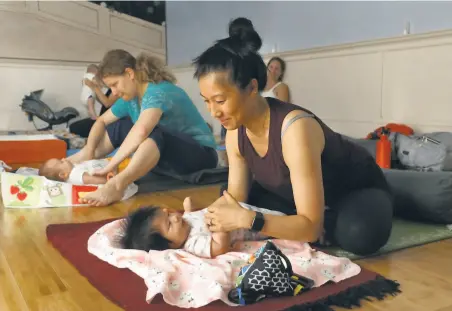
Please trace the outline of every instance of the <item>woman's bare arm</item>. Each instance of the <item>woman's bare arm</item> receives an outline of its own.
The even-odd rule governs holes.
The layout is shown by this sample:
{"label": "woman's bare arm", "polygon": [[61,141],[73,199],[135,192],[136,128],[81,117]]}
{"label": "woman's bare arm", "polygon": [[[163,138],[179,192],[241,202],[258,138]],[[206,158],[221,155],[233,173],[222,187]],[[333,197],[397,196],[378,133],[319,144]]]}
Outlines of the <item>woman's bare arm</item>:
{"label": "woman's bare arm", "polygon": [[96,149],[100,142],[103,138],[106,133],[106,126],[118,120],[120,120],[109,110],[102,115],[97,118],[95,122],[90,131],[86,144],[83,149],[79,152],[67,158],[67,159],[73,163],[79,163],[83,161],[90,160],[94,158]]}
{"label": "woman's bare arm", "polygon": [[[290,175],[297,212],[297,215],[289,216],[264,215],[265,224],[261,233],[277,238],[282,239],[297,240],[307,242],[313,242],[317,240],[321,234],[323,226],[324,204],[324,194],[322,178],[321,157],[324,146],[324,136],[323,131],[318,122],[312,118],[301,118],[289,126],[282,139],[282,146],[284,159],[290,171]],[[250,228],[256,212],[248,212],[247,228]],[[297,114],[305,112],[295,111],[286,116],[285,123]]]}
{"label": "woman's bare arm", "polygon": [[91,97],[93,96],[89,97],[87,101],[88,105],[88,112],[91,119],[96,120],[97,118],[97,117],[94,106],[95,105],[95,101],[93,97]]}
{"label": "woman's bare arm", "polygon": [[110,111],[106,111],[102,116],[98,117],[91,129],[87,140],[85,148],[86,148],[93,151],[95,150],[99,143],[103,138],[105,133],[106,133],[106,126],[118,120],[118,118]]}
{"label": "woman's bare arm", "polygon": [[290,98],[289,89],[287,85],[288,84],[282,83],[280,85],[276,87],[275,91],[275,95],[276,95],[278,99],[284,102],[290,102]]}

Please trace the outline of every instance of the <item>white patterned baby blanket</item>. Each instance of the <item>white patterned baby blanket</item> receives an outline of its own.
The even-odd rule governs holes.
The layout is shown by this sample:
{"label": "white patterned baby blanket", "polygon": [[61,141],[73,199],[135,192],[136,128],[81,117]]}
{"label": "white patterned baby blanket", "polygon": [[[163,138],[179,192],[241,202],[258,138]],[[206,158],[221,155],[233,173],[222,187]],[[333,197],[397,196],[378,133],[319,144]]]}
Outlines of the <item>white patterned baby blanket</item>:
{"label": "white patterned baby blanket", "polygon": [[[234,285],[240,270],[254,252],[266,243],[265,241],[255,242],[237,242],[231,252],[212,259],[200,258],[181,249],[171,249],[163,251],[152,251],[128,250],[119,248],[117,244],[118,238],[122,233],[121,219],[107,224],[96,231],[88,240],[88,251],[100,259],[118,268],[127,268],[142,278],[148,289],[145,299],[150,303],[157,294],[162,294],[165,303],[183,308],[197,308],[206,305],[215,300],[220,300],[230,305],[235,305],[228,300],[228,292]],[[272,240],[290,260],[294,273],[308,277],[315,282],[315,287],[319,287],[328,282],[337,282],[354,276],[360,273],[360,267],[346,258],[335,257],[313,249],[306,243],[281,240]]]}
{"label": "white patterned baby blanket", "polygon": [[[5,208],[33,208],[56,207],[78,206],[87,205],[80,203],[79,200],[83,193],[95,191],[100,186],[96,185],[73,185],[68,183],[49,180],[46,177],[27,174],[26,175],[4,172],[1,175],[1,192]],[[126,190],[122,200],[126,200],[138,192],[138,185],[131,184]]]}

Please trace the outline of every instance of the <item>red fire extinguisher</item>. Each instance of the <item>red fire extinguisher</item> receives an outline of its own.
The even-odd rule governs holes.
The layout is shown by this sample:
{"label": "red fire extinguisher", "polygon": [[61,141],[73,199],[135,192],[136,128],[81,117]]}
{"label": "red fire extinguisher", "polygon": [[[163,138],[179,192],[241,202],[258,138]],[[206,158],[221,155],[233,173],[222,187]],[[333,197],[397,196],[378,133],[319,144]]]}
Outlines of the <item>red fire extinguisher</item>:
{"label": "red fire extinguisher", "polygon": [[391,142],[389,139],[389,132],[387,129],[383,129],[381,133],[380,139],[377,141],[376,150],[376,161],[377,163],[381,168],[388,169],[391,167],[391,153],[392,149],[391,146]]}

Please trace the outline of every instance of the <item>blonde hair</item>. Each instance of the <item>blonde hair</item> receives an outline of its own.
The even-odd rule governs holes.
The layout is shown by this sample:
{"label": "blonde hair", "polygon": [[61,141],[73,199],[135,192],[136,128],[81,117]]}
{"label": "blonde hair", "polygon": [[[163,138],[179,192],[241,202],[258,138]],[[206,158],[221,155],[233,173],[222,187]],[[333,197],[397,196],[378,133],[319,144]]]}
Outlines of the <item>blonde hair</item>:
{"label": "blonde hair", "polygon": [[126,68],[129,68],[135,71],[138,82],[143,83],[147,82],[158,83],[163,81],[167,81],[172,83],[176,83],[176,78],[167,68],[163,62],[157,57],[144,53],[140,53],[135,59],[131,54],[124,50],[111,50],[106,53],[99,67],[99,75],[102,79],[108,76],[121,75],[125,73]]}

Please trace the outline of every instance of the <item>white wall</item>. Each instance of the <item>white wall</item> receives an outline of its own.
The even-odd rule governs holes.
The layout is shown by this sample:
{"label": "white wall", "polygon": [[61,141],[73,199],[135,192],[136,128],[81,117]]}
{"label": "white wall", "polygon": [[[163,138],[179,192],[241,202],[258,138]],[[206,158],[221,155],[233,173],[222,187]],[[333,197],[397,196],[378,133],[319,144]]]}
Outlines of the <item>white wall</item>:
{"label": "white wall", "polygon": [[0,70],[0,90],[2,97],[0,104],[0,130],[15,130],[34,129],[33,124],[29,122],[19,106],[24,95],[38,89],[45,89],[42,99],[53,109],[57,110],[69,106],[76,108],[84,116],[88,115],[79,99],[81,88],[81,79],[88,63],[98,63],[106,52],[111,49],[125,49],[135,55],[143,51],[164,59],[166,58],[164,28],[129,16],[113,12],[99,6],[83,1],[14,1],[12,2],[0,2]]}
{"label": "white wall", "polygon": [[[170,65],[186,64],[208,47],[215,40],[227,36],[227,27],[229,20],[241,16],[250,18],[263,39],[262,53],[270,53],[274,47],[279,52],[340,44],[398,36],[403,34],[406,22],[411,22],[411,33],[421,33],[452,28],[452,19],[450,15],[452,11],[452,1],[446,1],[207,1],[168,1],[166,17],[167,21],[168,47],[168,61]],[[191,38],[188,42],[185,38]]]}
{"label": "white wall", "polygon": [[87,113],[79,100],[81,88],[81,79],[85,70],[85,66],[65,65],[56,65],[25,63],[21,64],[15,63],[0,63],[0,83],[2,90],[2,100],[0,104],[2,112],[0,115],[0,130],[25,130],[34,129],[33,123],[29,123],[27,117],[21,110],[19,106],[23,97],[31,91],[44,89],[42,100],[56,111],[68,106],[76,108],[82,115],[82,117],[87,116]]}
{"label": "white wall", "polygon": [[[374,40],[319,48],[294,51],[279,54],[287,63],[286,83],[290,86],[293,103],[311,110],[338,132],[355,137],[363,137],[376,128],[390,122],[405,123],[420,132],[441,131],[452,131],[452,31],[441,31],[424,34],[398,37],[390,39]],[[181,86],[185,88],[207,120],[213,123],[217,134],[219,130],[219,124],[211,118],[200,96],[197,82],[192,78],[193,67],[182,66],[173,68]],[[272,55],[268,54],[264,56],[268,60]]]}

